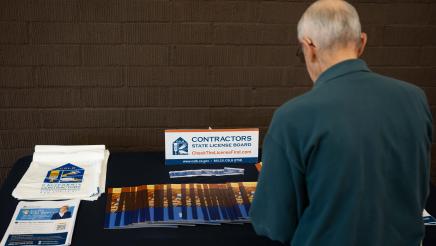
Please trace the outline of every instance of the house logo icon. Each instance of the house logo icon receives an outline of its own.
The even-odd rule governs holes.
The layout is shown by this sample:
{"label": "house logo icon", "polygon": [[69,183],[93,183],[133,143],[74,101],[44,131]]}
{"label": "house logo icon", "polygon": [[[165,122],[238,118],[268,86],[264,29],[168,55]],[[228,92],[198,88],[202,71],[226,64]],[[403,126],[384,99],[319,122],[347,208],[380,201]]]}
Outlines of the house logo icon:
{"label": "house logo icon", "polygon": [[173,145],[173,155],[188,155],[188,142],[182,138],[180,136],[178,139],[174,141],[172,147]]}
{"label": "house logo icon", "polygon": [[68,163],[60,167],[48,171],[47,175],[44,180],[44,183],[81,183],[83,179],[84,171],[84,169],[76,166],[70,163]]}

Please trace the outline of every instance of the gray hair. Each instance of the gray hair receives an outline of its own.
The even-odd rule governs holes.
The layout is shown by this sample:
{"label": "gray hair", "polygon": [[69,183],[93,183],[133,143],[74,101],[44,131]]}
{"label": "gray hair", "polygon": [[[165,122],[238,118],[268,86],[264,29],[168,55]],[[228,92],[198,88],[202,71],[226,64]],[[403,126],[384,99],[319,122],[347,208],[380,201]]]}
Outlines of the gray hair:
{"label": "gray hair", "polygon": [[305,11],[298,24],[298,37],[300,41],[305,37],[311,38],[315,45],[321,49],[329,49],[335,47],[342,47],[351,42],[359,43],[361,32],[361,26],[358,14],[355,8],[350,4],[345,1],[339,0],[319,0],[314,3]]}

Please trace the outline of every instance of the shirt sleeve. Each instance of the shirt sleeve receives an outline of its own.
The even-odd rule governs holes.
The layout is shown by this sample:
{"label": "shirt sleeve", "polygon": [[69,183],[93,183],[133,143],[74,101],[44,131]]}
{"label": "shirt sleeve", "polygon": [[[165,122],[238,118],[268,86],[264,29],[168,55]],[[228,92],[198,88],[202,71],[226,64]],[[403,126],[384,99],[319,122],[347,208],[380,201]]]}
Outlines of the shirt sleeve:
{"label": "shirt sleeve", "polygon": [[304,175],[295,167],[293,158],[290,158],[289,154],[284,151],[282,146],[270,136],[266,135],[264,142],[262,157],[263,166],[261,170],[253,202],[250,211],[250,215],[253,227],[257,234],[266,236],[273,240],[277,240],[283,242],[291,241],[298,224],[299,218],[305,206],[306,197]]}

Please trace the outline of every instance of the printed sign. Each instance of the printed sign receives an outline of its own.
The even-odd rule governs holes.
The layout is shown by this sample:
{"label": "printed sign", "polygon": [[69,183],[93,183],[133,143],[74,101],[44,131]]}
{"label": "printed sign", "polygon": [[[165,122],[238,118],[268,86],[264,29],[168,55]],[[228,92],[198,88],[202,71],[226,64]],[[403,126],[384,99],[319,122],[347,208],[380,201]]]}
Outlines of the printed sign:
{"label": "printed sign", "polygon": [[258,151],[259,129],[255,128],[251,129],[225,129],[203,130],[165,130],[165,154],[166,158],[165,165],[184,164],[211,164],[215,163],[226,164],[231,163],[248,164],[257,163],[258,159]]}

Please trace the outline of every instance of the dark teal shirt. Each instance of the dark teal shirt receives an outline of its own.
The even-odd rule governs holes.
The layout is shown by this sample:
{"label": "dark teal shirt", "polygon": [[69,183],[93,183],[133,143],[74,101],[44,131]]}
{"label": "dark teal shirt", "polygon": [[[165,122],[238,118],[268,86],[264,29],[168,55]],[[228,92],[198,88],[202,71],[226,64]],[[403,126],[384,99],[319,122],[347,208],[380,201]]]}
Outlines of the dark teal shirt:
{"label": "dark teal shirt", "polygon": [[422,214],[428,194],[430,150],[432,127],[431,115],[424,92],[414,85],[371,72],[364,61],[357,59],[344,61],[333,66],[320,75],[311,91],[289,101],[276,110],[263,144],[263,164],[250,214],[253,226],[257,233],[296,246],[418,246],[424,235]]}

